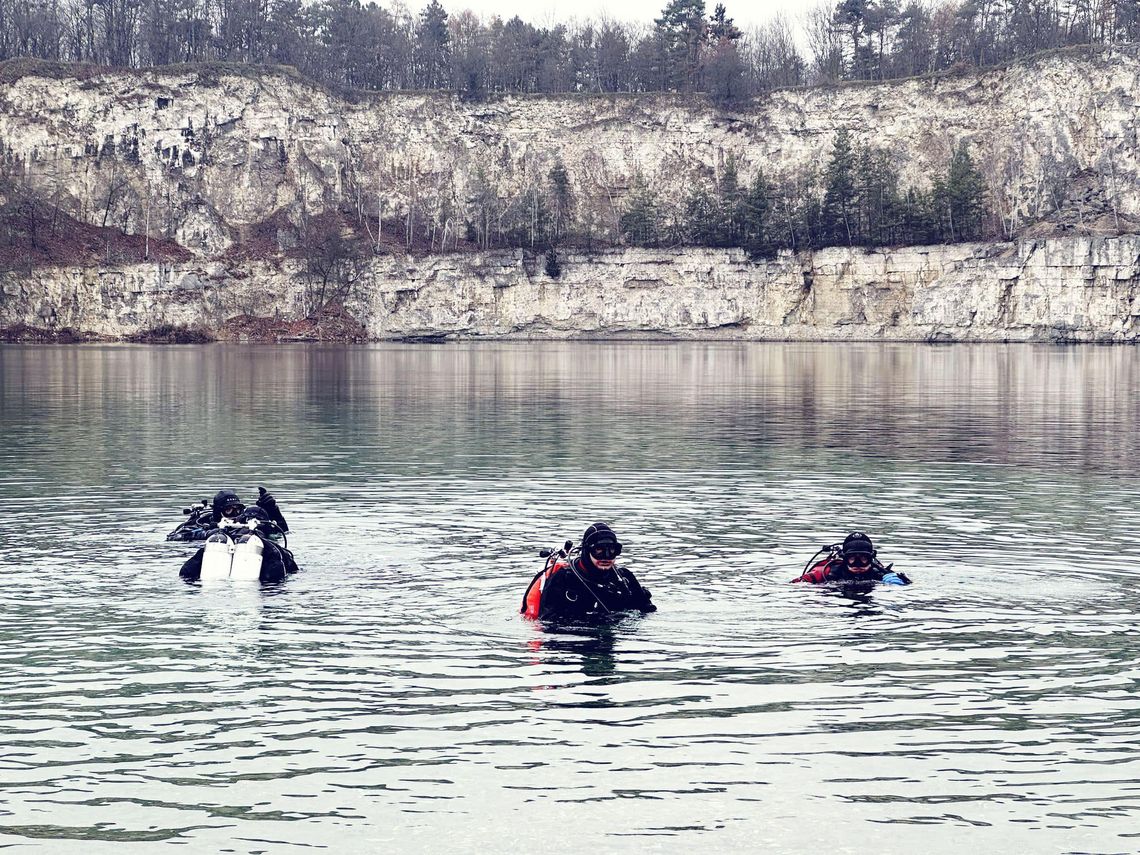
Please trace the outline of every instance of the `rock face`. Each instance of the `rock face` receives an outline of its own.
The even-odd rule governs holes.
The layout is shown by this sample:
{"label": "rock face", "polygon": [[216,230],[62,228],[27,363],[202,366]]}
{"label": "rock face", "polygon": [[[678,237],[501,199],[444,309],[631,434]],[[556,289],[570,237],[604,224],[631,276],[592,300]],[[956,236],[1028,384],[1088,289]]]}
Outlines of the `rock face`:
{"label": "rock face", "polygon": [[1011,236],[1054,209],[1070,209],[1075,222],[1108,213],[1115,219],[1140,214],[1140,153],[1135,132],[1140,92],[1140,47],[1053,53],[986,73],[881,83],[775,91],[736,112],[715,111],[704,100],[665,95],[504,97],[487,103],[464,103],[449,93],[377,95],[346,100],[284,72],[209,68],[95,73],[44,68],[0,85],[0,142],[9,170],[81,220],[174,241],[207,258],[250,238],[251,227],[269,222],[280,228],[280,243],[321,211],[351,209],[374,225],[378,212],[395,221],[416,207],[416,230],[439,242],[452,239],[479,216],[479,199],[491,191],[499,201],[495,216],[526,207],[529,188],[546,183],[553,164],[565,164],[574,202],[569,214],[573,232],[612,238],[631,179],[639,172],[670,202],[681,198],[696,176],[712,178],[731,154],[746,181],[754,171],[801,177],[827,159],[837,128],[849,128],[853,141],[888,150],[906,186],[928,186],[964,141],[986,177],[991,202]]}
{"label": "rock face", "polygon": [[1011,236],[1053,210],[1074,224],[1109,217],[1119,232],[1140,212],[1140,152],[1136,132],[1140,95],[1140,47],[1042,55],[1022,64],[974,75],[774,92],[738,112],[716,112],[706,102],[675,96],[507,97],[487,103],[463,103],[448,93],[382,95],[345,99],[289,74],[216,67],[104,73],[43,67],[0,84],[0,178],[84,223],[178,244],[191,252],[186,261],[42,267],[1,273],[0,326],[26,325],[120,337],[171,324],[220,331],[239,314],[296,321],[329,304],[342,305],[376,339],[428,336],[655,336],[790,339],[1009,340],[1137,340],[1139,237],[1067,237],[875,251],[831,249],[753,262],[738,250],[562,250],[562,276],[548,276],[541,258],[524,250],[354,257],[331,288],[296,245],[317,216],[334,211],[372,233],[382,212],[387,237],[398,221],[431,249],[448,248],[492,197],[499,213],[524,208],[557,162],[566,166],[573,203],[565,213],[576,236],[614,240],[625,194],[639,172],[667,199],[679,200],[697,177],[713,178],[731,155],[747,181],[755,170],[803,178],[827,158],[837,128],[848,127],[854,140],[888,150],[907,185],[926,185],[965,141],[987,179],[989,196]]}
{"label": "rock face", "polygon": [[[768,262],[752,263],[738,250],[613,250],[563,257],[563,274],[555,280],[544,272],[540,257],[519,251],[410,257],[381,257],[371,262],[344,297],[344,306],[374,340],[432,337],[652,337],[792,340],[1011,341],[1079,341],[1132,342],[1140,340],[1140,237],[1055,239],[1003,244],[971,244],[878,251],[831,249],[800,255],[785,253]],[[94,269],[46,268],[27,274],[3,274],[0,325],[66,328],[120,339],[170,324],[221,332],[227,320],[242,314],[295,319],[312,310],[313,284],[288,265],[257,263],[235,268],[208,261],[172,265],[140,264]]]}

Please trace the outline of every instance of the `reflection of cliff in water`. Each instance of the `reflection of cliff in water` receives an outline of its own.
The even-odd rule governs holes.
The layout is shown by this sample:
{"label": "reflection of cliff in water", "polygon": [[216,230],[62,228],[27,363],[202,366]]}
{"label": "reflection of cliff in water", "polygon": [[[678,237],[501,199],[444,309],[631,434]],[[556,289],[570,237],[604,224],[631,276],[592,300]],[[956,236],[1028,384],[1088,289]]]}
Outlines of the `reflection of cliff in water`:
{"label": "reflection of cliff in water", "polygon": [[157,466],[176,458],[195,465],[208,460],[222,469],[255,458],[268,461],[319,448],[348,470],[355,464],[398,461],[403,471],[559,466],[567,459],[593,458],[600,468],[679,468],[756,465],[771,456],[823,447],[907,459],[1135,471],[1140,443],[1133,428],[1140,414],[1136,349],[1121,347],[1020,345],[668,343],[532,343],[317,347],[6,347],[0,360],[6,442],[19,447],[25,464],[65,447],[85,449],[79,468],[112,471],[126,455]]}
{"label": "reflection of cliff in water", "polygon": [[787,443],[797,447],[849,449],[867,453],[924,460],[1063,466],[1104,471],[1135,467],[1136,435],[1129,427],[1140,413],[1136,350],[1089,347],[1016,346],[993,345],[944,347],[855,345],[784,349],[771,353],[756,370],[753,394],[736,405],[721,438],[745,437],[754,444]]}

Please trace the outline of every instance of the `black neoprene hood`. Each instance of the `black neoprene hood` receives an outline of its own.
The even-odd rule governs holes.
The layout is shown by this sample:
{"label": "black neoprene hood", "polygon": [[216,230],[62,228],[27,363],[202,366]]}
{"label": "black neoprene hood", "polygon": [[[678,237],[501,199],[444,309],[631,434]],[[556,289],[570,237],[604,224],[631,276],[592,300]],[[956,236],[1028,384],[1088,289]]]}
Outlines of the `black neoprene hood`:
{"label": "black neoprene hood", "polygon": [[846,537],[843,543],[842,550],[845,555],[861,554],[874,555],[875,551],[872,541],[867,535],[861,532],[853,532]]}

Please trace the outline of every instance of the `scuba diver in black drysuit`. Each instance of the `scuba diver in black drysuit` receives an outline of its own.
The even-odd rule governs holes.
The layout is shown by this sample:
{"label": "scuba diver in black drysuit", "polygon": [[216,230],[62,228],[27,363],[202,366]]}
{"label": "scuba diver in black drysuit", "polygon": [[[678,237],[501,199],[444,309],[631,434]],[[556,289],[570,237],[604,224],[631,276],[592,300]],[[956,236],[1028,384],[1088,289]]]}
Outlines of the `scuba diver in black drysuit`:
{"label": "scuba diver in black drysuit", "polygon": [[[188,515],[188,519],[167,535],[166,541],[195,541],[204,540],[221,525],[223,519],[236,519],[246,510],[237,493],[231,490],[220,490],[209,505],[203,499],[201,503],[183,509],[183,513]],[[274,497],[263,487],[258,487],[259,497],[256,502],[256,506],[264,510],[270,520],[281,533],[287,533],[290,529]]]}
{"label": "scuba diver in black drysuit", "polygon": [[533,579],[524,596],[520,611],[528,617],[546,621],[591,622],[627,611],[652,612],[658,609],[651,601],[651,595],[628,569],[615,566],[623,547],[607,524],[599,522],[587,528],[583,536],[580,550],[573,550],[570,543],[557,552],[543,551],[548,563]]}
{"label": "scuba diver in black drysuit", "polygon": [[[287,547],[287,540],[282,544],[275,543],[270,537],[280,535],[283,539],[288,530],[288,526],[273,496],[259,486],[260,496],[255,506],[246,509],[235,492],[228,490],[219,491],[214,497],[211,508],[211,514],[202,521],[202,526],[209,526],[202,537],[183,538],[187,540],[208,540],[231,537],[239,541],[248,539],[255,531],[260,537],[263,547],[260,582],[279,582],[299,569],[291,552]],[[199,580],[205,549],[204,545],[180,568],[180,577],[193,581]],[[250,530],[246,524],[256,520],[256,530]],[[168,539],[184,539],[168,536]]]}

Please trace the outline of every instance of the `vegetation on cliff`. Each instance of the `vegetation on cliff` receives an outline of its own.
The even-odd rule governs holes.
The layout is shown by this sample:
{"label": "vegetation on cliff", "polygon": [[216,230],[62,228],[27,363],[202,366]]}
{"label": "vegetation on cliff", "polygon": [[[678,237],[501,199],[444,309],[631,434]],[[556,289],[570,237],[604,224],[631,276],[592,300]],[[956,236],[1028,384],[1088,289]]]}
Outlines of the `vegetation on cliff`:
{"label": "vegetation on cliff", "polygon": [[[295,8],[225,0],[207,13],[192,0],[52,6],[77,13],[44,30],[46,18],[20,14],[17,0],[0,0],[0,52],[44,55],[52,60],[8,60],[0,68],[0,267],[139,261],[300,259],[309,312],[342,302],[374,255],[523,248],[557,278],[568,249],[622,245],[742,247],[754,256],[833,245],[890,246],[1009,238],[1052,230],[1115,235],[1135,228],[1135,142],[1120,128],[1132,116],[1128,93],[1111,81],[1139,73],[1135,48],[1083,57],[1037,55],[1033,69],[885,84],[786,90],[727,109],[724,103],[779,81],[876,78],[944,67],[944,61],[984,63],[1084,37],[1110,41],[1131,33],[1127,19],[1086,27],[1086,6],[1055,6],[1028,31],[1020,5],[1001,24],[975,0],[956,8],[949,31],[942,11],[918,28],[916,12],[879,0],[846,0],[814,16],[817,52],[792,75],[757,77],[756,38],[740,31],[723,5],[708,13],[703,0],[671,0],[618,66],[603,63],[600,29],[584,29],[576,49],[564,51],[528,24],[451,16],[435,1],[402,29],[386,26],[393,13],[347,0],[325,0]],[[591,98],[499,98],[490,103],[443,94],[340,98],[333,90],[348,84],[385,92],[406,86],[452,87],[469,96],[500,92],[590,92],[670,90],[671,94]],[[100,73],[96,64],[191,61],[164,71]],[[295,60],[330,85],[315,88],[297,71],[252,62]],[[918,52],[924,32],[941,47]],[[54,58],[79,58],[90,64],[65,66]],[[475,56],[478,74],[458,73]],[[710,107],[701,88],[723,103]],[[1075,120],[1093,105],[1092,121]]]}
{"label": "vegetation on cliff", "polygon": [[474,98],[493,92],[707,92],[720,101],[738,100],[771,88],[838,80],[886,80],[958,68],[990,66],[1054,48],[1080,44],[1109,44],[1140,40],[1140,15],[1133,0],[822,0],[800,23],[780,18],[747,33],[738,28],[723,3],[709,11],[704,0],[669,0],[650,26],[604,19],[542,26],[515,17],[482,19],[466,9],[449,12],[436,0],[414,14],[400,3],[390,8],[357,0],[57,0],[0,0],[0,60],[21,56],[123,68],[211,62],[293,66],[322,84],[374,91],[450,89]]}
{"label": "vegetation on cliff", "polygon": [[886,151],[853,145],[846,129],[836,135],[831,153],[821,173],[810,173],[795,180],[783,175],[772,181],[760,169],[747,187],[741,183],[735,161],[730,157],[716,182],[696,183],[680,207],[670,208],[644,179],[638,176],[621,220],[621,230],[631,244],[643,246],[676,245],[742,247],[755,255],[766,255],[780,248],[796,250],[840,245],[891,246],[958,242],[996,236],[998,225],[986,209],[984,182],[965,145],[959,145],[942,175],[936,177],[931,187],[903,187]]}

